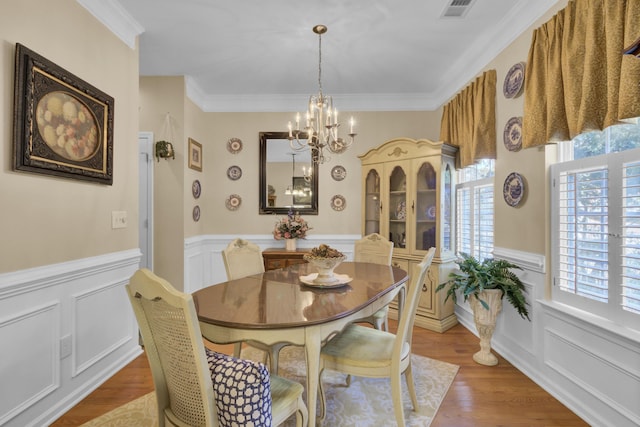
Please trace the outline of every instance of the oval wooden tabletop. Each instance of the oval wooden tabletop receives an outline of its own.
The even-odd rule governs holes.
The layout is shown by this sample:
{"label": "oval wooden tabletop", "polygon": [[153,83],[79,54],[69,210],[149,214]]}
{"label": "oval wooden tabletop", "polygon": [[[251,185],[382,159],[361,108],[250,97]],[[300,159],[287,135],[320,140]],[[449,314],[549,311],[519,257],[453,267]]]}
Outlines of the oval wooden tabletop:
{"label": "oval wooden tabletop", "polygon": [[408,273],[396,267],[367,263],[345,262],[334,269],[336,274],[349,276],[352,280],[345,285],[333,288],[320,288],[307,286],[300,281],[300,276],[306,276],[317,271],[309,264],[300,264],[210,286],[194,292],[193,296],[199,320],[216,325],[247,329],[276,329],[318,324],[343,317],[361,309],[388,292],[392,292],[407,281]]}

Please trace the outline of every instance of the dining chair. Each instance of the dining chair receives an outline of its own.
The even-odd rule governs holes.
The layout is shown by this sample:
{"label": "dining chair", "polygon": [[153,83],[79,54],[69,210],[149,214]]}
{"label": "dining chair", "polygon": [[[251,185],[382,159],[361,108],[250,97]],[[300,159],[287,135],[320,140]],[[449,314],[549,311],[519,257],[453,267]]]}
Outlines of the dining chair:
{"label": "dining chair", "polygon": [[251,275],[263,273],[265,270],[262,252],[259,246],[245,239],[237,238],[230,242],[222,252],[223,260],[228,280],[233,280]]}
{"label": "dining chair", "polygon": [[[354,247],[354,262],[365,262],[386,265],[391,265],[393,250],[393,243],[377,233],[372,233],[355,242]],[[373,325],[376,329],[388,331],[388,305],[371,315],[365,318],[359,319],[355,322],[365,322]]]}
{"label": "dining chair", "polygon": [[[228,280],[234,280],[251,275],[264,273],[265,269],[261,248],[253,242],[238,238],[230,242],[222,252],[222,255]],[[269,365],[272,373],[278,374],[278,360],[280,350],[288,344],[282,343],[276,343],[272,345],[268,345],[257,341],[249,340],[245,344],[258,349],[264,351],[269,359]],[[234,357],[240,357],[242,343],[236,343],[234,347]]]}
{"label": "dining chair", "polygon": [[262,363],[239,359],[207,349],[204,345],[192,296],[178,291],[169,283],[145,268],[134,273],[126,287],[141,333],[152,373],[158,407],[159,426],[201,426],[262,425],[268,424],[271,418],[273,425],[279,425],[295,413],[297,427],[306,425],[308,416],[307,408],[302,398],[303,388],[301,384],[271,374]]}
{"label": "dining chair", "polygon": [[322,382],[322,373],[327,369],[355,376],[374,378],[389,378],[397,426],[404,427],[405,423],[401,389],[401,378],[404,373],[414,411],[418,410],[418,405],[411,365],[411,347],[413,326],[421,289],[427,272],[435,253],[435,248],[431,248],[420,263],[414,268],[407,291],[406,302],[401,315],[396,334],[352,323],[328,341],[321,351],[319,389],[320,393],[320,416],[324,419],[326,411],[326,397]]}

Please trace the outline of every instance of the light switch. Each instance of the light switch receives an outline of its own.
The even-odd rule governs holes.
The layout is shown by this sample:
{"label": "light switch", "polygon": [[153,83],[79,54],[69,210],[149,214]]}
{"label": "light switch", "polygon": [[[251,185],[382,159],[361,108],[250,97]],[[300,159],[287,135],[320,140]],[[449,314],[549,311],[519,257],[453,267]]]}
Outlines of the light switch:
{"label": "light switch", "polygon": [[112,229],[126,228],[127,226],[127,212],[125,211],[112,211]]}

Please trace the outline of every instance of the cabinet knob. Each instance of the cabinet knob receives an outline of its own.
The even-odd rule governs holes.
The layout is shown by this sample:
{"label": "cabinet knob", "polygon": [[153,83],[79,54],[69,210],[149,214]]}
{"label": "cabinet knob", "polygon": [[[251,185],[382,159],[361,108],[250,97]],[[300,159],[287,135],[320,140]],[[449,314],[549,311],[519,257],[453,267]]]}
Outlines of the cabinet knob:
{"label": "cabinet knob", "polygon": [[423,292],[427,292],[428,291],[428,287],[427,287],[426,283],[423,283],[422,290]]}

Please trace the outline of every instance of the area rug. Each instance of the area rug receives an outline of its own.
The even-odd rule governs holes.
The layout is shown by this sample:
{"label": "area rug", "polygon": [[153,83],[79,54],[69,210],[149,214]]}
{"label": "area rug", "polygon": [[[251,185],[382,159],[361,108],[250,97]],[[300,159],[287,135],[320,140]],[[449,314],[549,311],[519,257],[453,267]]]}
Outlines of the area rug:
{"label": "area rug", "polygon": [[[322,425],[331,427],[345,426],[387,427],[395,425],[395,421],[389,381],[385,379],[373,379],[354,377],[349,388],[345,386],[345,376],[338,373],[327,371],[322,377],[327,397],[327,417]],[[406,426],[425,427],[430,425],[459,368],[459,366],[416,355],[412,355],[414,377],[420,410],[416,412],[411,410],[411,402],[403,380],[403,399]],[[155,426],[157,417],[155,397],[154,393],[150,393],[82,425],[86,427]],[[300,347],[288,346],[281,351],[279,365],[280,375],[304,384],[306,371],[304,360],[304,350]],[[259,350],[248,348],[241,353],[244,358],[262,361],[262,354]],[[295,426],[295,421],[292,417],[284,426]]]}

